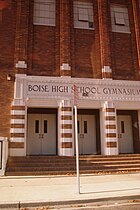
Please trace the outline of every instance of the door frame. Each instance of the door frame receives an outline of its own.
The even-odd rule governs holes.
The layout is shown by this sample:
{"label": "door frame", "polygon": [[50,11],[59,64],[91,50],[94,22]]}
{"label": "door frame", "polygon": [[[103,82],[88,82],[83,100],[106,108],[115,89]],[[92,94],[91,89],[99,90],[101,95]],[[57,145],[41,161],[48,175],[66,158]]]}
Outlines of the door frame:
{"label": "door frame", "polygon": [[[56,150],[54,155],[58,155],[58,129],[57,131],[58,123],[58,116],[57,118],[58,114],[58,109],[56,108],[35,108],[29,107],[27,110],[27,122],[28,120],[28,114],[55,114],[56,120]],[[26,153],[27,155],[28,147],[28,142],[26,144]],[[27,125],[27,130],[26,134],[27,133],[26,135],[28,135],[28,124]],[[28,141],[28,136],[26,137],[27,141]],[[29,155],[30,157],[30,154]],[[46,155],[47,157],[47,154]]]}
{"label": "door frame", "polygon": [[117,118],[117,123],[118,139],[118,148],[119,154],[133,154],[134,152],[133,136],[132,127],[132,119],[131,115],[118,115]]}
{"label": "door frame", "polygon": [[[89,115],[91,114],[85,115],[78,114],[77,118],[79,123],[78,130],[79,130],[78,134],[79,146],[79,154],[82,155],[92,155],[97,154],[96,141],[96,128],[95,123],[96,125],[95,116],[96,115]],[[86,130],[85,131],[85,127],[84,122],[87,122]],[[89,137],[90,135],[90,139]]]}
{"label": "door frame", "polygon": [[138,121],[138,111],[136,110],[117,110],[116,113],[117,111],[117,116],[120,115],[127,115],[131,116],[132,122],[132,130],[133,146],[133,150],[134,152],[132,153],[137,154],[135,153],[140,153],[140,148],[139,133],[139,127],[135,126],[135,125]]}
{"label": "door frame", "polygon": [[78,109],[77,111],[77,115],[94,115],[95,117],[95,122],[96,138],[96,154],[99,155],[101,154],[101,143],[100,128],[100,110],[98,109]]}

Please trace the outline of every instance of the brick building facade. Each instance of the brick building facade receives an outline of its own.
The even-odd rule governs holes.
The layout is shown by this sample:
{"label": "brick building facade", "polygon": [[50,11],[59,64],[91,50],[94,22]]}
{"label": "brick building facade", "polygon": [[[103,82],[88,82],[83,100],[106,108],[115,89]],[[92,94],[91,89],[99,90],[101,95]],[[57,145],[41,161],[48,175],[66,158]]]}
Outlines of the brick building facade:
{"label": "brick building facade", "polygon": [[0,136],[8,137],[9,147],[9,155],[14,156],[37,155],[35,154],[72,156],[75,152],[74,133],[74,113],[73,108],[76,97],[78,112],[78,128],[79,146],[80,154],[94,154],[115,155],[123,153],[140,153],[140,11],[140,0],[40,0],[0,0],[0,78],[1,82],[0,87]]}

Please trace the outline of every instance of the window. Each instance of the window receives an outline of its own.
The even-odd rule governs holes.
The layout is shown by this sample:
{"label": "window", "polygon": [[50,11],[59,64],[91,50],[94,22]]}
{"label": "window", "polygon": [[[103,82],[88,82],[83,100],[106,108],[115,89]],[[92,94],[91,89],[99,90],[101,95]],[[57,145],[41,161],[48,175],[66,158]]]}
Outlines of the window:
{"label": "window", "polygon": [[44,133],[47,133],[48,131],[48,121],[46,120],[44,120]]}
{"label": "window", "polygon": [[93,23],[93,4],[91,3],[79,2],[75,1],[74,4],[74,27],[77,28],[88,29],[92,29],[94,28]]}
{"label": "window", "polygon": [[35,133],[39,133],[39,120],[35,120]]}
{"label": "window", "polygon": [[112,30],[114,32],[129,33],[130,33],[129,20],[128,13],[128,9],[125,7],[124,6],[112,5],[111,8],[111,14]]}
{"label": "window", "polygon": [[55,0],[35,0],[34,3],[34,20],[33,20],[35,25],[44,25],[55,26]]}

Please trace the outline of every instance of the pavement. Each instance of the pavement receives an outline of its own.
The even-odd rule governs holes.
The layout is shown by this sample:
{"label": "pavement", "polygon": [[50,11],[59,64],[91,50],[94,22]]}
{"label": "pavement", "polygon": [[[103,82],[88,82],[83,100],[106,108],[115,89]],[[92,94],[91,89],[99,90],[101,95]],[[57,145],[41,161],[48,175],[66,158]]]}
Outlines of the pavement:
{"label": "pavement", "polygon": [[140,199],[140,173],[134,173],[132,174],[128,174],[96,175],[80,175],[80,194],[78,189],[77,178],[76,176],[34,176],[18,177],[8,176],[0,177],[0,209],[6,208],[4,209],[12,208],[19,209],[22,207],[34,207],[39,206],[54,205],[71,204],[80,203],[97,202],[113,200],[134,199]]}

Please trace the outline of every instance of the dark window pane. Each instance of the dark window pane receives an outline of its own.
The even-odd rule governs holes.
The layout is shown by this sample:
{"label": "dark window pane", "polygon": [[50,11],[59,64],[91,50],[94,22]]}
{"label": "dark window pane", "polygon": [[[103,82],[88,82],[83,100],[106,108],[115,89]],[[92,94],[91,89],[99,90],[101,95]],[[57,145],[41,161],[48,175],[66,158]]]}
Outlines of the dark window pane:
{"label": "dark window pane", "polygon": [[35,133],[39,133],[39,120],[35,120]]}
{"label": "dark window pane", "polygon": [[44,133],[47,133],[48,131],[48,124],[47,126],[48,122],[47,120],[44,120]]}
{"label": "dark window pane", "polygon": [[77,125],[78,133],[79,135],[79,121],[77,121]]}
{"label": "dark window pane", "polygon": [[84,121],[84,133],[87,133],[87,121]]}
{"label": "dark window pane", "polygon": [[124,121],[121,121],[121,133],[125,133]]}

